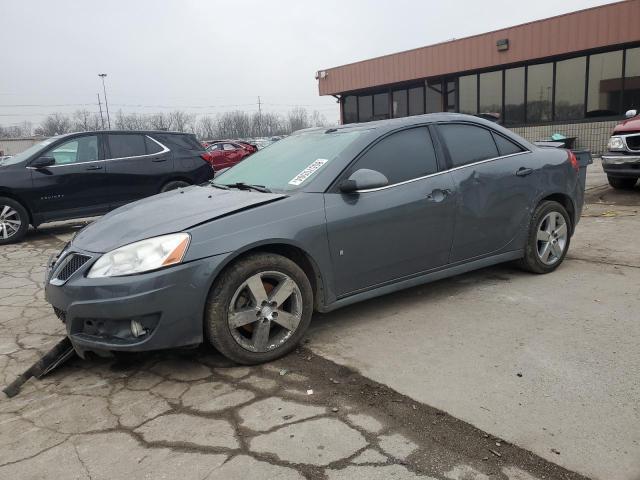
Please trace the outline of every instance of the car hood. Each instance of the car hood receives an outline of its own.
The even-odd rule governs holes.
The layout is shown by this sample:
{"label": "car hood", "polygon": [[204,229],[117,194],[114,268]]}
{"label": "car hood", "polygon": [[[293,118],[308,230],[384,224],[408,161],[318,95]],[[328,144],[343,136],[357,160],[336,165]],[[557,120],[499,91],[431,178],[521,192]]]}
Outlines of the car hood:
{"label": "car hood", "polygon": [[640,116],[636,116],[626,120],[618,124],[614,129],[614,134],[623,133],[630,133],[640,131]]}
{"label": "car hood", "polygon": [[190,227],[244,210],[287,197],[283,194],[264,193],[242,190],[223,190],[209,186],[193,186],[183,189],[179,189],[154,196],[120,207],[87,226],[77,234],[72,243],[74,247],[90,252],[103,253],[133,242],[161,235],[182,231]]}

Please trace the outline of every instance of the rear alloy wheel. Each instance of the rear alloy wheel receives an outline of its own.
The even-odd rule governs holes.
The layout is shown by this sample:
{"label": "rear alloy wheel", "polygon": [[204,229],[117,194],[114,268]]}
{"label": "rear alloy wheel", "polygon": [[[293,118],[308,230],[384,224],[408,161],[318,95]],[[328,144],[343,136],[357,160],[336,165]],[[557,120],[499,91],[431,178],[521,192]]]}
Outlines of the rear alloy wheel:
{"label": "rear alloy wheel", "polygon": [[628,178],[612,177],[608,176],[608,181],[611,186],[616,189],[632,189],[635,185],[638,179],[632,178]]}
{"label": "rear alloy wheel", "polygon": [[171,181],[165,184],[160,191],[160,193],[162,193],[173,190],[190,186],[191,185],[187,182],[179,180],[175,180],[177,181]]}
{"label": "rear alloy wheel", "polygon": [[240,260],[225,271],[215,283],[209,297],[205,319],[208,338],[215,348],[230,359],[242,364],[255,364],[270,361],[285,355],[298,344],[309,325],[313,307],[313,297],[310,282],[300,267],[288,258],[275,254],[265,253],[252,255]]}
{"label": "rear alloy wheel", "polygon": [[532,218],[524,256],[520,261],[520,266],[526,270],[536,273],[548,273],[556,269],[562,262],[567,252],[570,242],[570,220],[566,209],[556,201],[545,201],[538,206]]}
{"label": "rear alloy wheel", "polygon": [[21,240],[27,232],[29,224],[29,219],[27,211],[21,204],[10,198],[4,197],[0,197],[0,245],[16,242]]}

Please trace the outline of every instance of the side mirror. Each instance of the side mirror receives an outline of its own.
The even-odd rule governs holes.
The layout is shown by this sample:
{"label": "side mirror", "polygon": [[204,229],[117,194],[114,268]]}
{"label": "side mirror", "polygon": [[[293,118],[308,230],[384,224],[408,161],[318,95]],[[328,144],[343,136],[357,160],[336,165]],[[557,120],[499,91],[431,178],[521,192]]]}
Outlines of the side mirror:
{"label": "side mirror", "polygon": [[54,165],[56,161],[54,157],[46,156],[42,156],[33,161],[30,165],[32,167],[37,169],[44,168]]}
{"label": "side mirror", "polygon": [[363,190],[378,188],[388,185],[389,182],[386,176],[377,171],[368,169],[360,169],[352,173],[349,178],[341,183],[340,188],[341,192],[346,193],[351,193]]}
{"label": "side mirror", "polygon": [[630,118],[634,117],[638,115],[638,111],[636,109],[632,109],[627,111],[626,110],[625,116],[626,118]]}

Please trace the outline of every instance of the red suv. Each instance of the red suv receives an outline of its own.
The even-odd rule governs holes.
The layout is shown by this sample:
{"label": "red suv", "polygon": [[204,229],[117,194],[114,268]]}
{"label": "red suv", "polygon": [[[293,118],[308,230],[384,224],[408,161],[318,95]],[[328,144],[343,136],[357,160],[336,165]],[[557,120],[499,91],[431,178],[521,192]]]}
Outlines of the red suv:
{"label": "red suv", "polygon": [[233,166],[241,161],[256,151],[249,144],[245,145],[239,142],[223,141],[210,144],[206,149],[207,151],[206,159],[212,166],[216,172]]}
{"label": "red suv", "polygon": [[613,134],[610,138],[607,146],[608,152],[602,156],[602,165],[611,186],[620,189],[630,189],[634,187],[640,175],[640,117],[637,110],[629,110],[626,114],[628,119],[622,122],[615,127]]}

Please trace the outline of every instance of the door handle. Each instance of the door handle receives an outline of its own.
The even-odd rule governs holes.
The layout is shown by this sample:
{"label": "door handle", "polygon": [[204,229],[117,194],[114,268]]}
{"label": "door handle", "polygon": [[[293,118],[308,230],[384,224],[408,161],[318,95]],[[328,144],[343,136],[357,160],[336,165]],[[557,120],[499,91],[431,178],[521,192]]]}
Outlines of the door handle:
{"label": "door handle", "polygon": [[86,170],[101,170],[103,168],[102,165],[92,165],[87,167]]}
{"label": "door handle", "polygon": [[451,190],[447,189],[434,189],[432,192],[426,195],[426,198],[428,201],[439,202],[443,201],[446,198],[452,193]]}
{"label": "door handle", "polygon": [[516,176],[524,177],[533,173],[533,169],[531,168],[521,167],[515,172]]}
{"label": "door handle", "polygon": [[157,157],[152,159],[152,162],[157,162],[155,163],[162,162],[163,162],[167,160],[166,158],[161,157]]}

